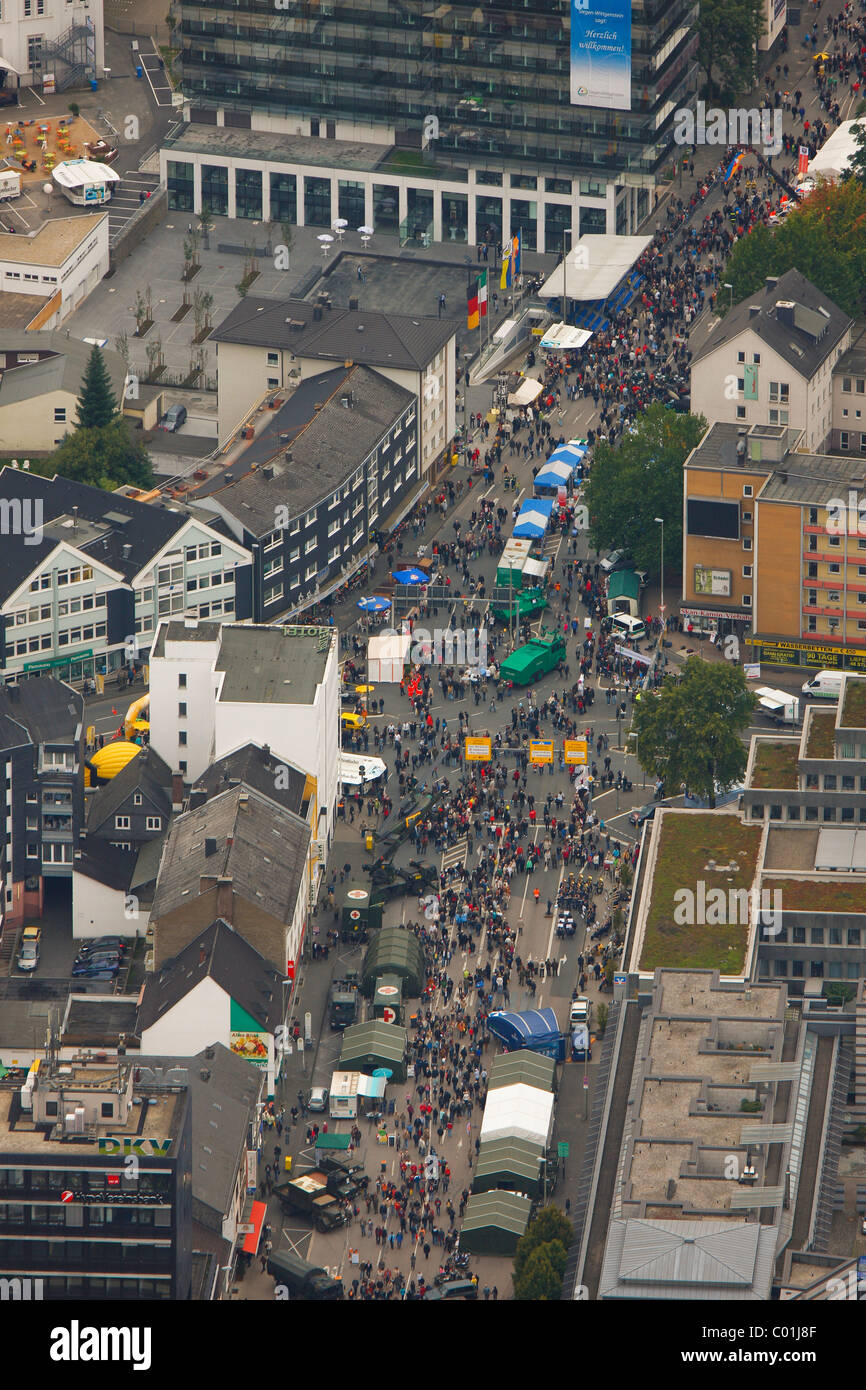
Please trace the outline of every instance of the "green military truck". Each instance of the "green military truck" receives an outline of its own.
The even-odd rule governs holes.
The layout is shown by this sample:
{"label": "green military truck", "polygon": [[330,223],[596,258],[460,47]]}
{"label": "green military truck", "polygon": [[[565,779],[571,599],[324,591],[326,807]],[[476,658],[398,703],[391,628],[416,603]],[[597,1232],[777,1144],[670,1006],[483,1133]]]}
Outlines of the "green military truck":
{"label": "green military truck", "polygon": [[320,1232],[332,1231],[346,1224],[347,1216],[340,1200],[331,1190],[335,1184],[334,1177],[319,1170],[315,1170],[297,1176],[275,1186],[274,1192],[283,1207],[289,1211],[306,1215]]}
{"label": "green military truck", "polygon": [[507,590],[496,590],[491,605],[491,609],[495,618],[506,623],[514,619],[522,621],[543,610],[547,605],[547,598],[542,588],[532,588],[520,591],[512,597],[501,598],[500,594],[507,594]]}
{"label": "green military truck", "polygon": [[501,679],[517,686],[525,686],[556,668],[560,663],[566,661],[567,652],[565,640],[560,634],[543,632],[541,635],[520,647],[502,661],[500,668]]}
{"label": "green military truck", "polygon": [[348,887],[342,906],[340,925],[341,940],[345,942],[359,942],[367,939],[368,930],[381,927],[382,915],[382,904],[372,905],[370,890],[357,882]]}
{"label": "green military truck", "polygon": [[342,1299],[343,1295],[342,1281],[331,1277],[324,1268],[309,1263],[293,1251],[287,1250],[273,1253],[269,1256],[267,1266],[268,1272],[276,1281],[275,1296],[290,1299],[294,1298],[304,1301],[332,1301]]}
{"label": "green military truck", "polygon": [[329,1022],[332,1030],[343,1029],[358,1022],[360,998],[359,989],[359,977],[357,972],[349,972],[345,978],[333,982],[329,992]]}

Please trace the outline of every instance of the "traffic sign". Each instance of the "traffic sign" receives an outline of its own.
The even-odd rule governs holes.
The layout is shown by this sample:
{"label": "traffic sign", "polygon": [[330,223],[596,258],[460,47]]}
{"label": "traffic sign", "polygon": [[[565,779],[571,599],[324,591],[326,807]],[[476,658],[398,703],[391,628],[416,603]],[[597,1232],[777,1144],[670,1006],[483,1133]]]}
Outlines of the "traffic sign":
{"label": "traffic sign", "polygon": [[467,737],[465,740],[464,753],[467,761],[486,761],[492,759],[492,739],[488,737]]}
{"label": "traffic sign", "polygon": [[583,1090],[589,1090],[589,1084],[588,1077],[584,1075],[583,1082]]}
{"label": "traffic sign", "polygon": [[588,761],[588,744],[586,739],[581,740],[564,740],[564,760],[567,765],[585,765]]}
{"label": "traffic sign", "polygon": [[570,1146],[568,1141],[559,1141],[557,1147],[557,1153],[559,1158],[568,1158],[570,1153]]}
{"label": "traffic sign", "polygon": [[529,740],[529,758],[530,762],[537,765],[552,764],[554,759],[554,740]]}

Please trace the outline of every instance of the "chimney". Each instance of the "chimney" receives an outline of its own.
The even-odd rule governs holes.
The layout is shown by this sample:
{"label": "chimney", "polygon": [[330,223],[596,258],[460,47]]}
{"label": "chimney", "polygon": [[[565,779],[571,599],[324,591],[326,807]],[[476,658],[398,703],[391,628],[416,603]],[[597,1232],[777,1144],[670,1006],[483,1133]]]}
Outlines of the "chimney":
{"label": "chimney", "polygon": [[349,311],[352,312],[352,311],[357,312],[359,309],[359,302],[358,297],[354,296],[349,298]]}
{"label": "chimney", "polygon": [[293,454],[291,449],[287,448],[284,454],[284,460],[286,464],[291,464],[293,461]]}
{"label": "chimney", "polygon": [[216,887],[217,883],[217,876],[214,874],[202,874],[200,877],[200,895],[204,895]]}
{"label": "chimney", "polygon": [[184,786],[183,777],[180,772],[172,772],[172,811],[181,811],[184,799]]}
{"label": "chimney", "polygon": [[78,519],[78,515],[79,509],[77,505],[74,505],[71,510],[72,510],[72,529],[73,531],[77,530]]}
{"label": "chimney", "polygon": [[122,558],[127,561],[131,558],[132,546],[129,542],[122,545]]}
{"label": "chimney", "polygon": [[231,877],[220,877],[217,881],[217,889],[215,915],[222,918],[229,925],[233,925],[233,881]]}
{"label": "chimney", "polygon": [[198,786],[191,789],[188,799],[187,806],[187,810],[193,810],[202,805],[207,801],[208,797],[207,789],[202,786]]}
{"label": "chimney", "polygon": [[768,293],[776,289],[779,278],[778,276],[768,276],[765,281],[766,289]]}
{"label": "chimney", "polygon": [[263,762],[267,765],[270,759],[271,750],[269,744],[264,744],[261,749],[262,757]]}
{"label": "chimney", "polygon": [[749,305],[749,318],[751,319],[756,317],[760,315],[761,311],[760,306],[756,305]]}
{"label": "chimney", "polygon": [[206,837],[205,842],[205,856],[210,857],[217,853],[217,841],[215,837]]}
{"label": "chimney", "polygon": [[203,966],[206,962],[207,958],[207,952],[205,947],[201,944],[199,955],[199,967]]}
{"label": "chimney", "polygon": [[777,321],[791,328],[795,327],[794,319],[795,305],[793,301],[777,301],[775,307]]}
{"label": "chimney", "polygon": [[246,793],[242,793],[238,799],[239,809],[248,810],[249,806],[249,795]]}
{"label": "chimney", "polygon": [[274,470],[272,465],[265,465],[262,469],[263,477],[268,480],[272,480],[274,476]]}

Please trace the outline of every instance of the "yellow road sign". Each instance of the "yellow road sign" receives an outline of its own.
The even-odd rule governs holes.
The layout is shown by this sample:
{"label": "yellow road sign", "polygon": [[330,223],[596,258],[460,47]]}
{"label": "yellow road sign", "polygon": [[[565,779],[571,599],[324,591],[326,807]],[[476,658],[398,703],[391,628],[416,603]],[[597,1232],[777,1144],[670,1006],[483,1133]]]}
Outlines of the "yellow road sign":
{"label": "yellow road sign", "polygon": [[553,740],[530,740],[529,745],[529,758],[531,763],[540,765],[552,763],[554,759],[554,744]]}
{"label": "yellow road sign", "polygon": [[566,765],[585,765],[588,761],[588,747],[587,740],[566,740],[564,743],[564,758]]}
{"label": "yellow road sign", "polygon": [[467,761],[485,761],[492,759],[492,739],[488,737],[467,737],[465,741],[465,757]]}

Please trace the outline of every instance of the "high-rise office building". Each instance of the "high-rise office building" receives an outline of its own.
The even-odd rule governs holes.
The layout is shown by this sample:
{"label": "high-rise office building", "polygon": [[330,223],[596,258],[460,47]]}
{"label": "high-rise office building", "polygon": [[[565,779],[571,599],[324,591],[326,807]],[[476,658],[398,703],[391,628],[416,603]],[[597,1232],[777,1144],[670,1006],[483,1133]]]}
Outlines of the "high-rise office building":
{"label": "high-rise office building", "polygon": [[566,228],[574,233],[632,233],[651,206],[652,189],[673,148],[673,112],[690,101],[696,89],[697,0],[537,0],[439,4],[429,0],[300,0],[282,8],[271,0],[176,0],[187,122],[163,151],[172,205],[183,210],[207,203],[215,213],[326,226],[336,217],[410,240],[498,241],[521,230],[525,249],[558,250]]}

